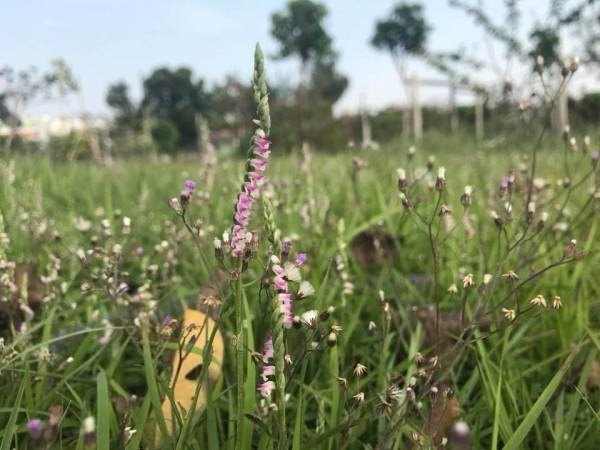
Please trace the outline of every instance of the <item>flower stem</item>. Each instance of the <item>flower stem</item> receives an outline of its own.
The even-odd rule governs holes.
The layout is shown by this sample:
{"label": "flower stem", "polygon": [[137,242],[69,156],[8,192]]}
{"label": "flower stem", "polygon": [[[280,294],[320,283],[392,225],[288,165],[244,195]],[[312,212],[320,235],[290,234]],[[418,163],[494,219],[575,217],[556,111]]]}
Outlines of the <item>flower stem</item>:
{"label": "flower stem", "polygon": [[277,411],[277,427],[278,431],[277,435],[276,448],[284,450],[287,449],[287,435],[285,405],[285,350],[283,317],[280,311],[278,296],[274,295],[271,303],[272,311],[273,335],[274,363],[275,365],[275,387]]}
{"label": "flower stem", "polygon": [[236,336],[236,365],[237,397],[237,416],[236,449],[242,449],[243,425],[244,414],[245,392],[244,367],[244,342],[243,319],[242,276],[241,278],[242,266],[242,258],[238,258],[239,263],[237,269],[237,277],[233,280],[232,285],[234,300]]}

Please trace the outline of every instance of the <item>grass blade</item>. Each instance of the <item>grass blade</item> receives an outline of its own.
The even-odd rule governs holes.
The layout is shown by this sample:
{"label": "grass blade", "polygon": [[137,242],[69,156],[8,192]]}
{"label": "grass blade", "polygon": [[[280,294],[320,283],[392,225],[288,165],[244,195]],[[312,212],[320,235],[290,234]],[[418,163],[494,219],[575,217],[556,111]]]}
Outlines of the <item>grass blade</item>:
{"label": "grass blade", "polygon": [[152,404],[152,409],[155,417],[166,448],[171,448],[171,437],[166,424],[162,411],[162,406],[159,393],[150,346],[148,334],[148,330],[146,327],[142,327],[142,335],[143,353],[144,367],[148,389],[148,395],[150,396]]}
{"label": "grass blade", "polygon": [[551,398],[571,364],[574,358],[580,350],[581,342],[571,352],[563,364],[539,397],[514,433],[505,445],[504,450],[510,450],[517,449],[521,444],[530,430],[535,424],[539,416]]}
{"label": "grass blade", "polygon": [[110,394],[106,374],[103,370],[97,374],[97,432],[97,446],[98,450],[110,450],[110,417],[111,413],[110,408]]}
{"label": "grass blade", "polygon": [[12,437],[16,434],[16,424],[20,408],[21,402],[28,377],[24,377],[19,388],[9,419],[8,423],[6,427],[0,448],[0,450],[11,450]]}

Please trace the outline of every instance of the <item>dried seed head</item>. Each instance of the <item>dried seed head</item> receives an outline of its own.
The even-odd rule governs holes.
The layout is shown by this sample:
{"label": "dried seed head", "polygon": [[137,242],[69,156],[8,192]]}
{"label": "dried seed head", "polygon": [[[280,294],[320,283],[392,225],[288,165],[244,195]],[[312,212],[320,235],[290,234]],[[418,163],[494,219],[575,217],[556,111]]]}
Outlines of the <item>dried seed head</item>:
{"label": "dried seed head", "polygon": [[408,182],[406,176],[406,172],[403,168],[399,168],[397,169],[398,179],[398,190],[402,192],[406,190],[408,186]]}
{"label": "dried seed head", "polygon": [[471,206],[472,202],[472,186],[468,185],[464,187],[464,192],[460,199],[461,204],[465,207]]}
{"label": "dried seed head", "polygon": [[569,141],[569,144],[572,151],[576,151],[577,149],[577,141],[576,137],[572,136]]}
{"label": "dried seed head", "polygon": [[454,396],[454,392],[452,388],[448,386],[444,388],[444,390],[443,394],[446,399],[451,400]]}
{"label": "dried seed head", "polygon": [[402,204],[405,209],[410,209],[412,208],[412,204],[404,193],[400,193],[399,195]]}
{"label": "dried seed head", "polygon": [[563,138],[565,142],[567,142],[569,141],[571,136],[571,131],[570,126],[569,124],[565,124],[563,130]]}
{"label": "dried seed head", "polygon": [[327,340],[327,344],[329,347],[333,347],[337,344],[338,338],[336,333],[332,332],[328,334]]}
{"label": "dried seed head", "polygon": [[543,73],[544,69],[544,57],[540,55],[539,54],[536,58],[535,69],[537,73],[541,75]]}
{"label": "dried seed head", "polygon": [[545,299],[543,295],[539,294],[541,295],[538,295],[530,301],[531,304],[539,306],[543,306],[545,309],[547,306],[547,304]]}
{"label": "dried seed head", "polygon": [[357,363],[354,369],[354,374],[358,377],[360,377],[367,373],[367,367],[359,363]]}
{"label": "dried seed head", "polygon": [[433,386],[430,391],[431,398],[435,401],[435,400],[437,397],[439,391],[437,387],[435,386]]}
{"label": "dried seed head", "polygon": [[502,227],[504,223],[504,220],[498,215],[496,211],[492,211],[491,210],[490,215],[494,221],[494,222],[498,227]]}
{"label": "dried seed head", "polygon": [[446,185],[445,174],[445,167],[439,167],[438,169],[438,173],[435,184],[435,189],[439,191],[441,191],[445,190]]}
{"label": "dried seed head", "polygon": [[574,57],[569,67],[569,69],[571,73],[575,73],[578,70],[580,61],[579,58],[580,57]]}
{"label": "dried seed head", "polygon": [[561,76],[564,78],[566,78],[571,72],[570,68],[571,62],[569,59],[565,59],[562,61],[561,68]]}
{"label": "dried seed head", "polygon": [[360,405],[364,403],[365,399],[365,395],[364,392],[360,392],[353,396],[354,400],[355,398],[356,403]]}
{"label": "dried seed head", "polygon": [[559,296],[555,296],[553,297],[552,306],[553,308],[558,309],[562,307],[561,297]]}
{"label": "dried seed head", "polygon": [[502,313],[503,311],[504,316],[507,320],[511,321],[515,320],[516,316],[516,314],[515,310],[512,309],[502,308]]}
{"label": "dried seed head", "polygon": [[415,154],[416,154],[416,149],[414,146],[410,146],[408,149],[407,153],[408,159],[409,161],[413,159]]}
{"label": "dried seed head", "polygon": [[537,228],[540,229],[544,227],[547,222],[549,216],[548,212],[543,211],[540,217],[540,219],[537,224]]}
{"label": "dried seed head", "polygon": [[515,281],[519,279],[518,275],[514,272],[515,271],[510,270],[508,272],[502,275],[502,277],[506,278],[506,279],[511,281]]}
{"label": "dried seed head", "polygon": [[582,151],[586,154],[589,150],[591,141],[589,136],[587,134],[583,139]]}
{"label": "dried seed head", "polygon": [[462,278],[463,288],[467,288],[473,286],[474,283],[473,278],[473,274],[471,273],[469,273]]}
{"label": "dried seed head", "polygon": [[434,167],[435,161],[435,156],[431,155],[428,158],[427,164],[426,166],[428,170],[430,170]]}
{"label": "dried seed head", "polygon": [[416,352],[413,358],[413,362],[418,365],[424,361],[424,357],[423,356],[420,352]]}
{"label": "dried seed head", "polygon": [[526,219],[527,217],[528,222],[531,222],[535,216],[536,206],[535,202],[529,202],[527,208]]}

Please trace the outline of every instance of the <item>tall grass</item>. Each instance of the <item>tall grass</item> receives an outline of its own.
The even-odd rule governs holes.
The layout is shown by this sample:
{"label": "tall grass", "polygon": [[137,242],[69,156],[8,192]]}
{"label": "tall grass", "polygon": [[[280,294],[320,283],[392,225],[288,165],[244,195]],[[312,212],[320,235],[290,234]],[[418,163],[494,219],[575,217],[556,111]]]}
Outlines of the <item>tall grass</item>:
{"label": "tall grass", "polygon": [[[0,374],[0,448],[152,448],[158,431],[164,448],[401,448],[434,448],[449,440],[456,449],[467,439],[474,448],[593,448],[598,441],[598,318],[597,169],[591,153],[548,135],[536,147],[535,181],[531,169],[535,135],[528,142],[508,140],[491,148],[462,137],[427,136],[412,154],[404,141],[373,152],[342,151],[328,155],[305,152],[282,153],[273,142],[263,205],[256,203],[252,225],[259,239],[249,262],[233,276],[214,255],[213,240],[232,228],[231,213],[244,171],[244,160],[221,159],[212,167],[193,162],[116,161],[113,166],[64,165],[42,160],[2,161],[0,200],[3,221]],[[270,398],[256,392],[264,365],[263,344],[273,330],[270,254],[283,258],[279,245],[290,240],[293,256],[306,251],[308,261],[300,267],[302,277],[316,287],[315,296],[294,303],[295,326],[284,331],[285,385]],[[208,389],[194,394],[201,407],[196,415],[180,410],[169,383],[173,351],[192,352],[183,342],[181,301],[212,313],[225,340],[225,355],[218,384],[209,377],[210,346],[194,350],[206,363],[196,375]],[[197,181],[183,223],[168,205],[187,178]],[[172,403],[176,425],[172,435],[160,409],[165,398]],[[209,285],[219,302],[213,311],[195,296]],[[399,196],[396,167],[406,169],[405,206]],[[23,262],[37,264],[23,276],[15,276]],[[466,185],[472,186],[471,201],[461,200]],[[547,306],[530,302],[542,295]],[[368,244],[357,251],[357,236]],[[34,419],[41,419],[41,432],[37,434]]]}

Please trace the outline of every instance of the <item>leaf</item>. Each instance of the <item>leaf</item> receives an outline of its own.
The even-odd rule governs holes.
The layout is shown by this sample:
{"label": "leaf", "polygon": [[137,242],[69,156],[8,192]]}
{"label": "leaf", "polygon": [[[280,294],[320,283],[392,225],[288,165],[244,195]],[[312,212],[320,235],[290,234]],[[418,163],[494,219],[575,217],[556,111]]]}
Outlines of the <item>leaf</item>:
{"label": "leaf", "polygon": [[97,411],[98,418],[97,425],[97,448],[103,450],[108,450],[110,447],[110,401],[109,403],[110,395],[106,373],[102,371],[98,373],[96,380],[97,388],[97,396],[98,400]]}
{"label": "leaf", "polygon": [[534,425],[545,407],[551,398],[581,347],[581,341],[578,346],[572,350],[566,360],[539,397],[514,433],[506,443],[504,450],[511,450],[519,448],[528,433]]}
{"label": "leaf", "polygon": [[16,433],[17,428],[16,425],[21,405],[23,394],[28,381],[29,381],[29,377],[23,377],[23,379],[20,386],[15,400],[14,401],[10,416],[8,422],[4,431],[2,442],[0,446],[0,450],[9,450],[11,447],[12,439]]}

